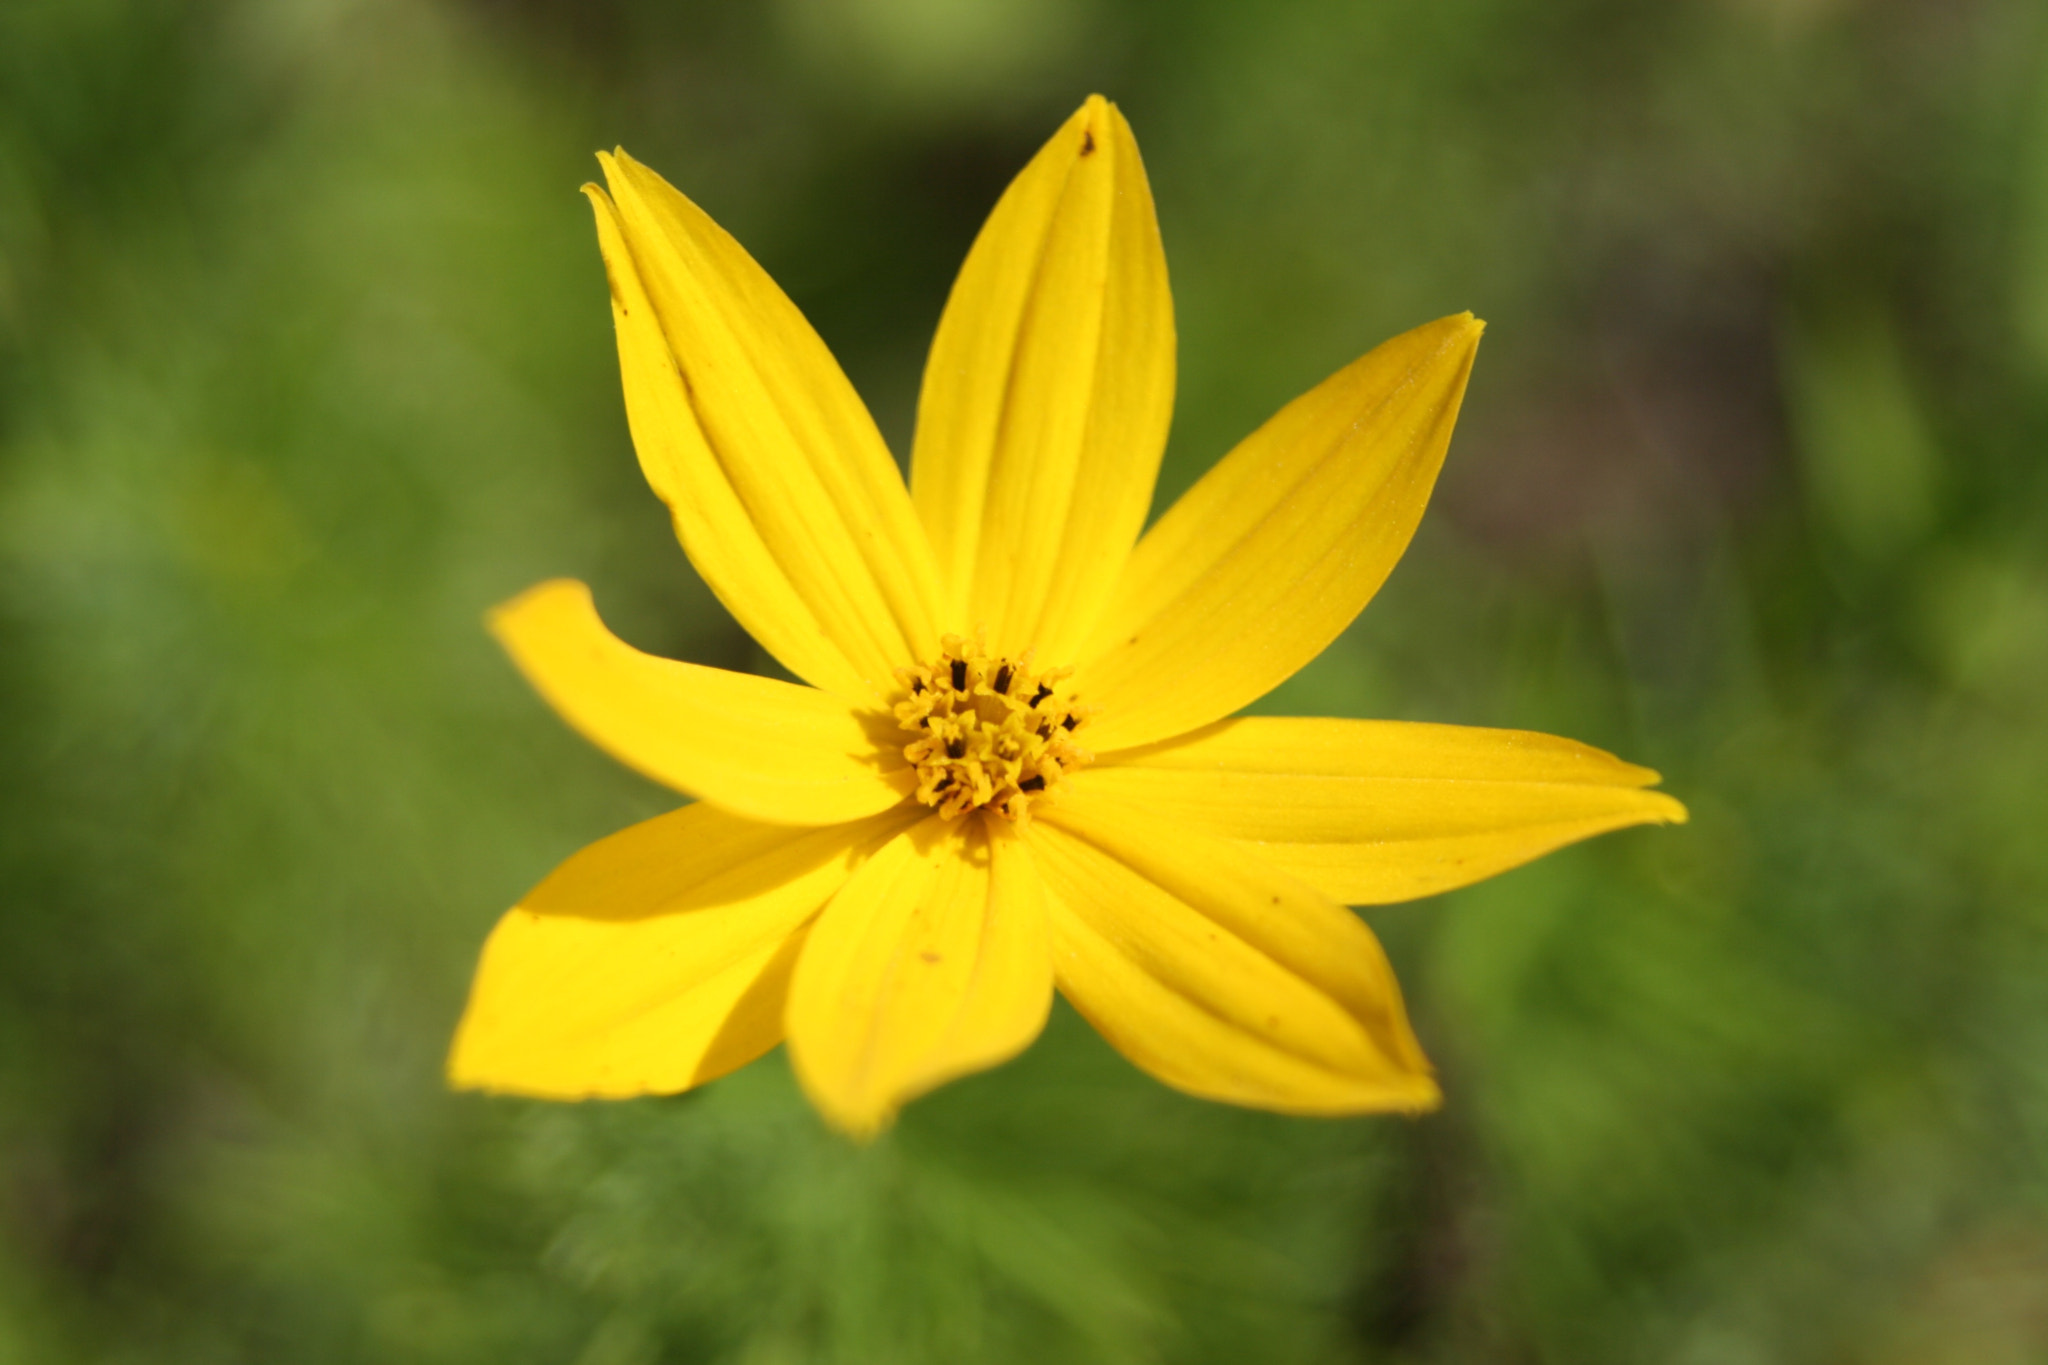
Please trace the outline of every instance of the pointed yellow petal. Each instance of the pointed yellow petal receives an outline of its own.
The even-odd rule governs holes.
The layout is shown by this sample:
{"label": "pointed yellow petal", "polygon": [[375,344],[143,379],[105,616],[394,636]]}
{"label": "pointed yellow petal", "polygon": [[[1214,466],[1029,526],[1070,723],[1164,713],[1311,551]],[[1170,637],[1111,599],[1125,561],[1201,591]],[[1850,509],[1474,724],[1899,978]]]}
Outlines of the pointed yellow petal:
{"label": "pointed yellow petal", "polygon": [[1522,731],[1399,722],[1293,718],[1240,718],[1153,747],[1122,752],[1071,779],[1074,789],[1137,806],[1180,827],[1246,842],[1261,857],[1345,904],[1373,904],[1413,899],[1475,882],[1575,841],[1628,825],[1685,821],[1685,807],[1663,793],[1644,790],[1658,775],[1575,741]]}
{"label": "pointed yellow petal", "polygon": [[885,1128],[902,1103],[954,1077],[994,1065],[1020,1052],[1041,1031],[1051,1002],[1052,976],[1040,884],[1029,854],[1007,828],[990,834],[977,819],[949,828],[933,817],[881,850],[843,888],[813,926],[794,975],[786,1014],[792,1061],[808,1094],[832,1123],[859,1136]]}
{"label": "pointed yellow petal", "polygon": [[995,651],[1010,654],[1034,645],[1045,664],[1071,664],[1143,525],[1168,429],[1174,384],[1174,326],[1165,263],[1150,191],[1129,126],[1114,106],[1095,95],[1061,128],[1010,186],[976,240],[951,294],[926,367],[912,468],[912,496],[938,556],[956,629],[988,625]]}
{"label": "pointed yellow petal", "polygon": [[1371,598],[1403,552],[1421,516],[1441,464],[1473,360],[1482,325],[1467,314],[1429,324],[1387,342],[1290,404],[1234,450],[1169,510],[1134,550],[1077,675],[1086,699],[1102,708],[1088,735],[1097,752],[1165,739],[1221,718],[1265,693],[1322,651]]}
{"label": "pointed yellow petal", "polygon": [[1061,991],[1126,1057],[1164,1082],[1195,1095],[1285,1112],[1330,1114],[1431,1108],[1439,1095],[1407,1021],[1393,975],[1373,935],[1356,916],[1227,842],[1211,839],[1072,789],[1034,825],[1029,841],[1046,884],[1057,980]]}
{"label": "pointed yellow petal", "polygon": [[852,700],[869,700],[894,688],[893,670],[930,655],[937,636],[938,581],[930,550],[899,476],[873,421],[825,346],[789,299],[727,233],[660,177],[621,152],[601,157],[614,198],[588,186],[609,276],[631,427],[648,481],[670,506],[685,549],[710,585],[747,629],[795,673]]}
{"label": "pointed yellow petal", "polygon": [[781,1040],[783,991],[807,920],[831,897],[874,844],[902,824],[900,815],[813,831],[760,824],[699,804],[646,821],[587,847],[559,867],[501,920],[487,942],[447,1068],[454,1086],[558,1098],[676,1092],[717,1077],[751,1060]]}
{"label": "pointed yellow petal", "polygon": [[804,686],[644,655],[615,638],[597,617],[587,586],[568,579],[540,584],[492,612],[490,626],[532,684],[570,725],[616,758],[655,780],[755,819],[795,825],[831,824],[876,813],[900,802],[916,785],[897,749],[874,738],[895,725],[885,714],[860,712],[838,698]]}
{"label": "pointed yellow petal", "polygon": [[847,648],[864,649],[857,634],[850,646],[832,635],[779,557],[788,546],[772,546],[747,510],[738,485],[709,444],[653,308],[648,301],[610,200],[595,186],[584,187],[596,211],[600,243],[609,274],[626,409],[635,448],[645,477],[670,509],[678,537],[700,575],[741,624],[792,672],[850,701],[868,700],[872,693],[866,674],[850,657]]}

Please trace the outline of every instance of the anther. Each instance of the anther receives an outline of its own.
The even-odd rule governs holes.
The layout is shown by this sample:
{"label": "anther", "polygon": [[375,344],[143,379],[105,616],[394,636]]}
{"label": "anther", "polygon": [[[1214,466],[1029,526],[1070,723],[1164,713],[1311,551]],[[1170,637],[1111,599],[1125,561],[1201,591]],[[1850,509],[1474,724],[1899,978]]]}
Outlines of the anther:
{"label": "anther", "polygon": [[1031,651],[1004,657],[990,656],[984,639],[947,635],[937,662],[900,671],[903,690],[893,710],[898,723],[909,736],[901,753],[917,774],[916,798],[950,822],[978,809],[1012,822],[1027,823],[1033,800],[1054,799],[1064,778],[1093,760],[1072,738],[1090,711],[1054,689],[1070,669],[1034,670]]}

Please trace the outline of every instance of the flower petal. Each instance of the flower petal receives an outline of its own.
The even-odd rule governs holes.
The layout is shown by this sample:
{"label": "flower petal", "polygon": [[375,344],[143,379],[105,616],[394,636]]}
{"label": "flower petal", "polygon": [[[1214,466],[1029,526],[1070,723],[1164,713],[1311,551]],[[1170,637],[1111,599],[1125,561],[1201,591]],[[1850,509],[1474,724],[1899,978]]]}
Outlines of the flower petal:
{"label": "flower petal", "polygon": [[1376,904],[1426,896],[1481,880],[1575,841],[1629,825],[1685,821],[1686,809],[1669,795],[1644,789],[1659,775],[1572,740],[1523,731],[1384,721],[1255,717],[1226,721],[1169,743],[1123,752],[1072,779],[1077,789],[1136,806],[1186,828],[1247,843],[1263,858],[1345,904]]}
{"label": "flower petal", "polygon": [[1432,1108],[1439,1095],[1402,1008],[1397,985],[1375,937],[1355,915],[1233,845],[1088,795],[1076,786],[1035,823],[1029,840],[1046,884],[1057,980],[1062,993],[1129,1059],[1164,1082],[1191,1094],[1285,1112],[1345,1113]]}
{"label": "flower petal", "polygon": [[1078,672],[1087,699],[1102,708],[1087,737],[1097,752],[1162,740],[1219,719],[1270,690],[1325,648],[1376,592],[1412,537],[1440,467],[1473,361],[1482,324],[1465,313],[1427,325],[1387,342],[1285,407],[1206,475],[1162,517],[1133,552]]}
{"label": "flower petal", "polygon": [[804,1087],[829,1121],[858,1136],[885,1128],[901,1104],[947,1080],[1003,1061],[1025,1048],[1042,1029],[1050,1005],[1052,976],[1040,885],[1029,853],[1007,828],[991,834],[978,819],[949,827],[933,817],[884,847],[843,888],[814,925],[796,969],[786,1013],[792,1060]]}
{"label": "flower petal", "polygon": [[830,898],[874,845],[902,823],[900,814],[815,831],[765,825],[698,804],[646,821],[589,846],[561,865],[500,920],[487,942],[449,1061],[449,1080],[456,1086],[556,1098],[677,1092],[727,1073],[771,1048],[782,1036],[782,999],[806,921]]}
{"label": "flower petal", "polygon": [[1143,525],[1169,427],[1174,387],[1174,323],[1164,258],[1150,191],[1130,128],[1116,107],[1092,95],[1011,184],[979,235],[956,281],[932,347],[921,394],[911,479],[914,500],[938,557],[955,628],[987,624],[995,651],[1013,654],[1033,645],[1045,664],[1071,664]]}
{"label": "flower petal", "polygon": [[823,343],[792,303],[736,242],[675,188],[622,152],[601,157],[614,198],[588,185],[611,286],[630,424],[648,481],[670,506],[685,550],[718,596],[762,645],[800,676],[849,699],[869,700],[894,688],[893,670],[931,655],[937,638],[938,581],[930,549],[891,457],[868,413]]}
{"label": "flower petal", "polygon": [[490,626],[538,691],[580,733],[611,755],[653,779],[752,818],[788,825],[830,824],[874,814],[900,802],[915,786],[915,775],[877,735],[895,722],[879,712],[864,713],[823,692],[795,684],[645,655],[612,636],[598,617],[585,584],[555,579],[537,586],[493,611]]}

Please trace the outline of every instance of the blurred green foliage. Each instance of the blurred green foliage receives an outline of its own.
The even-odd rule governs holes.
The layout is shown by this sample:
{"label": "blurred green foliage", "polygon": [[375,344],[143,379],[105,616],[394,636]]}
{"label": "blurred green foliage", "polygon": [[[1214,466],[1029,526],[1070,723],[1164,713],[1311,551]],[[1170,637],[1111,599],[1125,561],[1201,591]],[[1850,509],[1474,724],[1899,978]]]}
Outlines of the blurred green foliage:
{"label": "blurred green foliage", "polygon": [[[1646,1361],[2004,1365],[2048,1356],[2048,104],[2048,14],[2029,0],[1290,0],[1260,7],[1215,0],[784,0],[757,6],[606,0],[13,0],[0,9],[0,1360],[178,1362]],[[438,1066],[478,945],[496,913],[563,855],[669,801],[565,733],[483,638],[480,611],[542,576],[580,574],[637,644],[724,666],[767,666],[689,573],[628,453],[597,253],[577,186],[596,146],[624,142],[733,228],[818,323],[902,451],[929,329],[978,221],[1040,140],[1092,88],[1123,104],[1147,153],[1175,278],[1183,354],[1163,502],[1284,401],[1388,334],[1467,306],[1492,323],[1444,487],[1407,562],[1348,636],[1262,706],[1558,730],[1661,767],[1695,822],[1607,838],[1436,903],[1377,910],[1450,1101],[1423,1121],[1304,1122],[1192,1103],[1137,1075],[1067,1012],[1023,1060],[923,1101],[865,1150],[824,1132],[774,1057],[693,1097],[565,1108],[445,1094]]]}

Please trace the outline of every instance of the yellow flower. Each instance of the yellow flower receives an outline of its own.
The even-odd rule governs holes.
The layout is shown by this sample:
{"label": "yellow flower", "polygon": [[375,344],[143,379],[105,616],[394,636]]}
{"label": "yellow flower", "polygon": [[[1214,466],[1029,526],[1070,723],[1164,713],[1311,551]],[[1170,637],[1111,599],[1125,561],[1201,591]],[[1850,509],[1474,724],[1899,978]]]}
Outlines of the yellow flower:
{"label": "yellow flower", "polygon": [[1305,1115],[1427,1109],[1439,1096],[1377,940],[1348,906],[1406,900],[1470,883],[1602,830],[1686,817],[1649,772],[1579,743],[1530,733],[1409,723],[1230,716],[1316,657],[1372,597],[1412,537],[1444,455],[1482,327],[1464,314],[1390,340],[1288,405],[1217,465],[1141,538],[1173,403],[1175,327],[1153,204],[1132,134],[1116,107],[1095,96],[1062,127],[1004,194],[955,282],[926,367],[907,491],[871,418],[818,336],[760,267],[690,200],[622,152],[601,159],[611,192],[587,185],[610,281],[628,417],[641,464],[697,570],[739,621],[806,686],[647,656],[609,634],[581,583],[545,582],[495,611],[492,627],[541,695],[594,744],[698,802],[605,838],[563,863],[489,937],[448,1067],[454,1085],[558,1098],[679,1092],[735,1069],[786,1039],[800,1083],[831,1123],[859,1135],[880,1130],[910,1097],[1016,1055],[1042,1030],[1055,986],[1119,1051],[1169,1086],[1219,1100]]}

